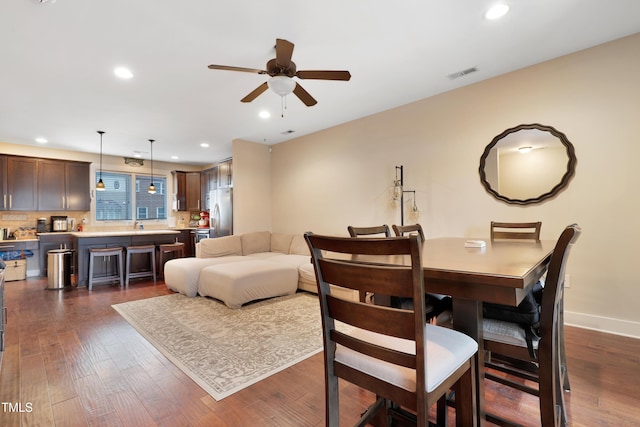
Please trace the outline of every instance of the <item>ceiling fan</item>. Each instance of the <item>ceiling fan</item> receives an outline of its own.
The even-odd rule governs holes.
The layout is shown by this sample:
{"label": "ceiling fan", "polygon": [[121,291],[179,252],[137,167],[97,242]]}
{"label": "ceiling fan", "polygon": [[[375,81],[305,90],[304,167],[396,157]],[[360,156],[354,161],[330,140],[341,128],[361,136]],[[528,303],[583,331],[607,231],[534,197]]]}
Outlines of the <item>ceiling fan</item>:
{"label": "ceiling fan", "polygon": [[351,74],[347,71],[309,70],[301,71],[297,71],[295,63],[291,60],[294,48],[294,44],[284,39],[276,39],[276,57],[268,61],[266,65],[266,70],[220,65],[209,65],[208,68],[212,69],[247,72],[261,74],[267,74],[272,77],[240,100],[247,103],[252,101],[269,88],[277,94],[283,97],[293,92],[306,106],[314,106],[317,102],[302,86],[291,78],[296,77],[303,79],[338,80],[346,81],[350,80]]}

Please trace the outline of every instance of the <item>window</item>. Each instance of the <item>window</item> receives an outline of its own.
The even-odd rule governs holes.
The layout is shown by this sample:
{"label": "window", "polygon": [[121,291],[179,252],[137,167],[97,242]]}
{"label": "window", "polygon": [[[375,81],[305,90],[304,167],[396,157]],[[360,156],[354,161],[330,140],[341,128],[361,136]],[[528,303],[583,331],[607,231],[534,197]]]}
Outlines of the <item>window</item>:
{"label": "window", "polygon": [[[102,172],[102,178],[106,188],[105,191],[96,192],[96,221],[132,220],[135,206],[135,220],[152,219],[166,219],[166,178],[154,176],[153,182],[157,190],[156,194],[149,194],[147,190],[151,182],[151,176],[122,173]],[[99,178],[100,173],[96,172],[96,182]]]}

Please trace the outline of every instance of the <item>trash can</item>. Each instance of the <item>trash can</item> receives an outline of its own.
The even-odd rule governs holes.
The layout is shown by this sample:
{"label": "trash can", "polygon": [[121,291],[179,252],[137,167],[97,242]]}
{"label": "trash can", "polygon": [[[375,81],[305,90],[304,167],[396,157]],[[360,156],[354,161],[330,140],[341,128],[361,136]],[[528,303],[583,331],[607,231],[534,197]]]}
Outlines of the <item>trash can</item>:
{"label": "trash can", "polygon": [[64,249],[60,249],[56,250],[52,250],[48,251],[48,261],[47,268],[48,284],[47,289],[62,289],[71,286],[71,269],[72,251]]}

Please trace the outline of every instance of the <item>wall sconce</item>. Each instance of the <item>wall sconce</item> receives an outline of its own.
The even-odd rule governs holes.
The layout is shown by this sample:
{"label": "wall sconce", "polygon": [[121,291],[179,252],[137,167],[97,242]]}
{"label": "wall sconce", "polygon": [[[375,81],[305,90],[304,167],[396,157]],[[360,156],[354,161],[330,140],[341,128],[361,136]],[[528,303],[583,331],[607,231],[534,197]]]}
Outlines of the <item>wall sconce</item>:
{"label": "wall sconce", "polygon": [[420,212],[418,208],[416,203],[415,190],[403,190],[403,165],[399,166],[396,166],[396,178],[393,184],[392,201],[400,201],[401,221],[401,225],[404,225],[404,193],[413,193],[413,203],[411,209],[411,217],[415,219],[419,218]]}
{"label": "wall sconce", "polygon": [[[402,198],[403,188],[403,166],[396,166],[396,175],[395,179],[393,183],[392,198],[393,201],[397,201]],[[398,170],[400,170],[399,177],[398,176]]]}

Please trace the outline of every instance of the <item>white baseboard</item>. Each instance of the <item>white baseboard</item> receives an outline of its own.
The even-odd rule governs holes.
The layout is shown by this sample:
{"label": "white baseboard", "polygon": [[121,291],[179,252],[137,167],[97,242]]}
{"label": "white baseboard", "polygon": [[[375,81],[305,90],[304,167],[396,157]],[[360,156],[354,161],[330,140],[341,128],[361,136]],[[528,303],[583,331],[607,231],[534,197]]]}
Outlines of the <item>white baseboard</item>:
{"label": "white baseboard", "polygon": [[640,339],[640,322],[637,322],[611,318],[591,315],[582,313],[570,312],[565,311],[564,315],[565,321],[565,325],[594,330],[628,337]]}

